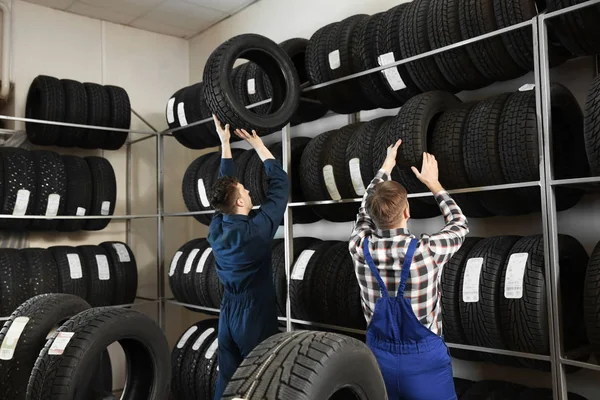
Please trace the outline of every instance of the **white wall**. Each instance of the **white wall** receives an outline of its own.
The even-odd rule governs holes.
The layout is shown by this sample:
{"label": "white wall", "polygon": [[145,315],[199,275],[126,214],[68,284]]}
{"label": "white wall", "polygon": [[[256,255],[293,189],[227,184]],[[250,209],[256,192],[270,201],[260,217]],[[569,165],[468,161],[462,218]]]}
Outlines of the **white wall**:
{"label": "white wall", "polygon": [[[318,28],[354,14],[363,13],[372,14],[386,10],[404,1],[374,0],[370,1],[348,0],[331,0],[327,1],[311,0],[302,1],[292,0],[261,0],[234,16],[218,24],[190,41],[190,82],[201,82],[204,65],[212,51],[227,39],[242,33],[256,33],[264,35],[277,42],[294,37],[309,38]],[[561,233],[571,234],[581,241],[589,253],[600,238],[600,231],[594,217],[599,215],[600,198],[588,194],[576,208],[559,214],[559,228]],[[454,371],[456,376],[473,380],[490,379],[500,379],[533,386],[551,386],[550,374],[455,360]],[[477,219],[470,219],[471,235],[484,237],[509,234],[526,235],[540,233],[542,229],[541,214],[535,214],[521,217]],[[579,59],[570,62],[552,71],[552,79],[569,87],[583,107],[588,88],[594,75],[592,59]],[[310,225],[295,225],[294,236],[311,236],[327,239],[347,240],[352,223],[335,224],[326,222],[320,222]],[[292,136],[306,136],[313,137],[323,132],[346,125],[348,121],[347,116],[329,115],[322,120],[292,128]],[[502,92],[515,91],[525,83],[533,83],[533,74],[521,78],[476,91],[459,93],[459,97],[464,101],[479,100]],[[600,391],[596,384],[598,374],[588,371],[583,371],[569,376],[569,390],[582,394],[591,399],[600,397]],[[412,220],[409,225],[414,234],[433,231],[442,226],[443,221],[438,218],[427,220]],[[395,115],[397,110],[388,111],[378,110],[361,113],[361,120],[368,120],[384,115]],[[279,132],[265,138],[266,143],[282,140]]]}

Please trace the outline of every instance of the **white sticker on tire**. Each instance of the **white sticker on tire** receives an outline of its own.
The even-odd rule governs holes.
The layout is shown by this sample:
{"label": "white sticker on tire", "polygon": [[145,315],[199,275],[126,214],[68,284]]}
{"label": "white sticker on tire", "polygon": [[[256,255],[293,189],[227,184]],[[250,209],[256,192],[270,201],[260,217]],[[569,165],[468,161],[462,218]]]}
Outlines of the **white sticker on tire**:
{"label": "white sticker on tire", "polygon": [[112,245],[116,252],[120,262],[130,262],[131,258],[129,252],[127,248],[124,244],[119,243],[115,243]]}
{"label": "white sticker on tire", "polygon": [[206,340],[215,330],[214,328],[209,328],[200,335],[200,336],[193,345],[192,348],[193,351],[198,351],[199,349]]}
{"label": "white sticker on tire", "polygon": [[106,256],[104,255],[95,255],[98,271],[99,280],[110,280],[110,273],[108,260]]}
{"label": "white sticker on tire", "polygon": [[166,115],[167,119],[167,121],[170,125],[171,124],[175,122],[174,113],[174,107],[175,99],[174,97],[168,100]]}
{"label": "white sticker on tire", "polygon": [[74,332],[59,332],[55,338],[47,353],[49,355],[63,355],[64,351],[74,335]]}
{"label": "white sticker on tire", "polygon": [[526,91],[530,91],[534,89],[535,88],[535,84],[526,84],[519,88],[519,91],[523,92]]}
{"label": "white sticker on tire", "polygon": [[467,261],[464,273],[463,288],[463,302],[468,303],[475,302],[479,302],[479,285],[480,277],[484,259],[482,258],[472,258]]}
{"label": "white sticker on tire", "polygon": [[184,104],[183,102],[177,104],[177,112],[180,126],[187,126],[188,124],[185,113]]}
{"label": "white sticker on tire", "polygon": [[198,193],[203,207],[209,207],[210,203],[208,199],[206,189],[204,184],[203,179],[199,179],[197,184],[198,188]]}
{"label": "white sticker on tire", "polygon": [[76,211],[76,216],[85,216],[86,214],[86,209],[81,207],[78,207]]}
{"label": "white sticker on tire", "polygon": [[59,194],[50,194],[48,197],[46,210],[45,215],[47,216],[54,217],[58,215],[58,211],[61,197]]}
{"label": "white sticker on tire", "polygon": [[203,252],[196,268],[196,273],[202,273],[204,269],[207,259],[212,252],[212,248],[210,247]]}
{"label": "white sticker on tire", "polygon": [[338,190],[336,183],[332,165],[327,165],[323,167],[323,175],[326,187],[329,194],[332,200],[341,200],[341,196]]}
{"label": "white sticker on tire", "polygon": [[510,256],[507,267],[505,281],[504,296],[508,299],[519,299],[523,297],[524,275],[528,259],[529,253],[515,253]]}
{"label": "white sticker on tire", "polygon": [[329,53],[328,57],[330,69],[333,70],[337,69],[341,66],[340,51],[336,50]]}
{"label": "white sticker on tire", "polygon": [[196,326],[192,326],[186,331],[177,344],[176,347],[180,349],[183,348],[183,347],[192,334],[198,330],[198,327]]}
{"label": "white sticker on tire", "polygon": [[[406,85],[401,77],[397,67],[392,67],[381,71],[390,86],[394,91],[398,91],[406,88]],[[378,57],[378,62],[379,66],[387,65],[396,62],[393,52],[389,52]]]}
{"label": "white sticker on tire", "polygon": [[351,180],[355,193],[359,196],[363,196],[366,191],[362,177],[361,173],[360,164],[360,158],[354,158],[349,161],[349,165]]}
{"label": "white sticker on tire", "polygon": [[83,278],[82,269],[82,267],[79,255],[75,253],[69,253],[71,254],[67,254],[67,259],[69,266],[71,279],[79,279]]}
{"label": "white sticker on tire", "polygon": [[315,250],[304,250],[300,255],[297,260],[293,267],[291,278],[293,280],[303,280],[306,269],[309,262],[311,258],[315,252]]}
{"label": "white sticker on tire", "polygon": [[206,360],[207,359],[211,359],[212,357],[215,353],[218,348],[218,339],[219,338],[215,339],[208,349],[205,355]]}
{"label": "white sticker on tire", "polygon": [[106,216],[109,215],[110,212],[111,202],[107,201],[103,201],[101,205],[101,214],[102,216]]}
{"label": "white sticker on tire", "polygon": [[176,252],[173,258],[171,263],[169,272],[169,276],[173,276],[173,274],[174,274],[179,260],[182,255],[182,253],[183,252],[179,251],[177,252]]}
{"label": "white sticker on tire", "polygon": [[255,79],[249,79],[247,82],[247,90],[249,95],[254,95],[256,92],[256,88]]}
{"label": "white sticker on tire", "polygon": [[184,274],[188,274],[191,271],[192,267],[193,260],[194,260],[199,251],[199,249],[193,249],[188,256],[185,263],[184,270]]}
{"label": "white sticker on tire", "polygon": [[18,317],[14,319],[5,335],[4,339],[1,344],[0,349],[0,360],[10,360],[13,358],[16,347],[21,335],[30,319],[27,317]]}
{"label": "white sticker on tire", "polygon": [[18,190],[15,205],[13,209],[12,215],[19,216],[25,216],[28,206],[30,197],[30,191],[25,189]]}

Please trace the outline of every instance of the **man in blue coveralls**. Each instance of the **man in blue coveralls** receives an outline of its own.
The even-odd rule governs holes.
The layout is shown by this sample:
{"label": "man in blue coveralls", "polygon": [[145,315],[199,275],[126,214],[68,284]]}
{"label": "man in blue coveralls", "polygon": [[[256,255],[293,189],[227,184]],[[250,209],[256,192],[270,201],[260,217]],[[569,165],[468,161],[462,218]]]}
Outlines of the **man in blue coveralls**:
{"label": "man in blue coveralls", "polygon": [[210,202],[217,211],[211,223],[207,240],[211,245],[216,262],[219,279],[223,283],[225,292],[221,307],[218,335],[219,351],[219,376],[214,400],[220,400],[229,381],[242,361],[259,343],[278,332],[276,294],[272,279],[271,252],[271,243],[284,214],[288,197],[289,185],[288,176],[254,130],[251,135],[245,130],[236,129],[235,133],[250,144],[264,163],[269,180],[267,199],[255,212],[248,190],[238,181],[230,147],[230,129],[228,124],[223,128],[217,117],[213,116],[222,146],[222,156],[219,178],[214,187]]}

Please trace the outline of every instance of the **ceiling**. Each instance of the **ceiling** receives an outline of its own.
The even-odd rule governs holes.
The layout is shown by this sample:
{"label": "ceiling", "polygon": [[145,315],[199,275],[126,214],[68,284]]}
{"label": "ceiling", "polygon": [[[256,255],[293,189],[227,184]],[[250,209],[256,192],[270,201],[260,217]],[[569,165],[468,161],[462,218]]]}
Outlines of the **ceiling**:
{"label": "ceiling", "polygon": [[93,18],[177,37],[188,38],[192,37],[227,17],[239,11],[257,0],[24,0],[24,1]]}

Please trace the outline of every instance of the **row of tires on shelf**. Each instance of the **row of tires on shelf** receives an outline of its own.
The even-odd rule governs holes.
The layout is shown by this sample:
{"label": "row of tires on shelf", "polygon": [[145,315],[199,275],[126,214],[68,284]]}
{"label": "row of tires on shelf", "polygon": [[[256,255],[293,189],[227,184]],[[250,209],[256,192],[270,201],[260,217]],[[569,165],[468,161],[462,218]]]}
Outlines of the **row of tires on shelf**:
{"label": "row of tires on shelf", "polygon": [[[3,325],[0,331],[0,386],[3,399],[20,400],[65,399],[83,398],[88,399],[113,398],[112,387],[113,369],[107,347],[117,341],[122,348],[127,362],[124,380],[128,383],[122,398],[141,398],[151,400],[163,400],[168,398],[170,383],[170,354],[168,342],[159,326],[147,315],[130,309],[105,307],[93,308],[82,298],[67,294],[42,294],[29,299],[17,308]],[[137,382],[144,384],[129,384]]]}
{"label": "row of tires on shelf", "polygon": [[[68,79],[61,79],[44,75],[38,75],[32,82],[28,92],[26,104],[26,118],[91,126],[129,129],[131,121],[131,108],[129,96],[122,87],[109,85],[104,86],[94,83],[83,83]],[[33,144],[47,146],[76,147],[87,149],[99,149],[116,150],[122,147],[128,136],[128,132],[111,131],[71,126],[61,126],[29,121],[25,124],[29,141]]]}
{"label": "row of tires on shelf", "polygon": [[67,155],[60,155],[54,152],[41,150],[29,151],[19,148],[5,147],[0,149],[0,214],[18,216],[45,216],[49,219],[0,218],[0,229],[13,231],[24,230],[55,230],[69,232],[81,230],[95,231],[105,229],[111,218],[91,219],[51,219],[57,216],[109,216],[114,213],[117,191],[115,172],[109,161],[101,157],[82,157]]}
{"label": "row of tires on shelf", "polygon": [[28,299],[37,295],[51,293],[62,293],[75,295],[85,300],[94,307],[114,305],[130,304],[134,302],[137,293],[138,279],[137,265],[133,252],[124,242],[104,242],[97,246],[88,245],[75,247],[61,246],[52,247],[47,249],[31,248],[21,250],[4,248],[0,250],[0,279],[2,283],[0,290],[0,317],[7,317],[22,303]]}
{"label": "row of tires on shelf", "polygon": [[[205,97],[204,83],[200,82],[196,84],[180,89],[168,100],[165,113],[167,122],[170,129],[185,127],[193,123],[210,118],[212,113],[209,109]],[[271,81],[266,73],[257,64],[249,62],[242,65],[235,67],[225,79],[229,79],[233,94],[243,107],[270,99],[274,93]],[[220,142],[214,124],[210,122],[196,125],[174,131],[173,136],[184,146],[194,149],[200,149],[218,146]],[[307,76],[305,68],[305,57],[308,40],[299,38],[294,38],[278,44],[291,59],[290,67],[294,68],[299,77],[301,85],[307,81]],[[312,99],[312,102],[308,101],[301,102],[289,121],[292,126],[319,119],[327,112],[327,108]],[[272,113],[272,102],[249,108],[248,112],[262,116]],[[259,135],[271,133],[274,129],[258,130]],[[231,141],[241,140],[236,136],[232,135]],[[315,97],[308,93],[304,96],[308,98]]]}
{"label": "row of tires on shelf", "polygon": [[[543,388],[528,388],[522,385],[509,382],[493,380],[484,380],[476,382],[459,378],[454,378],[455,389],[459,400],[553,400],[553,393],[551,389]],[[586,400],[586,398],[574,393],[568,393],[568,400]]]}

